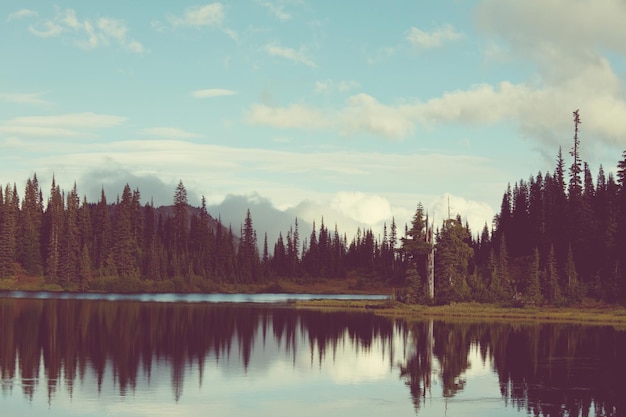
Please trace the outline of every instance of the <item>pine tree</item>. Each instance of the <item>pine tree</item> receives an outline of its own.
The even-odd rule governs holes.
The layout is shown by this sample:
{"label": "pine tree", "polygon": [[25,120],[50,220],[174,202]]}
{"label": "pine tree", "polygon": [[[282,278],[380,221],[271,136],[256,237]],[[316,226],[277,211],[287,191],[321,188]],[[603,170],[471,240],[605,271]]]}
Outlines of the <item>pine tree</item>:
{"label": "pine tree", "polygon": [[319,251],[317,237],[317,232],[316,228],[315,221],[313,221],[311,234],[310,235],[308,245],[308,250],[304,256],[303,254],[303,262],[306,273],[312,277],[319,277],[320,271],[319,255]]}
{"label": "pine tree", "polygon": [[253,227],[250,211],[248,208],[242,229],[238,254],[238,258],[241,276],[241,279],[245,282],[256,282],[259,278],[258,264],[259,266],[258,252],[256,242],[256,234]]}
{"label": "pine tree", "polygon": [[177,254],[184,254],[187,250],[188,228],[189,219],[188,218],[188,207],[187,192],[181,179],[175,191],[174,200],[174,248]]}
{"label": "pine tree", "polygon": [[132,201],[132,193],[129,185],[127,183],[124,188],[121,201],[115,206],[115,217],[113,227],[113,242],[112,253],[117,273],[119,277],[123,279],[122,283],[131,278],[137,278],[139,269],[138,267],[137,256],[138,249],[132,229],[131,217]]}
{"label": "pine tree", "polygon": [[542,302],[542,296],[540,274],[540,261],[539,250],[535,248],[532,255],[528,274],[529,276],[526,288],[525,295],[525,299],[527,303],[531,305],[536,305]]}
{"label": "pine tree", "polygon": [[19,203],[15,184],[12,191],[7,183],[4,194],[4,201],[2,201],[2,194],[0,190],[0,278],[10,277],[15,274],[16,250],[16,240],[17,222],[19,211]]}
{"label": "pine tree", "polygon": [[287,268],[287,259],[286,250],[283,239],[282,232],[279,232],[279,235],[275,244],[274,249],[274,253],[271,264],[272,264],[272,269],[276,272],[278,276],[282,277],[286,276]]}
{"label": "pine tree", "polygon": [[544,297],[548,303],[555,305],[562,303],[561,288],[559,282],[559,278],[556,261],[554,247],[551,247],[549,253],[544,272],[545,279],[544,277],[545,288]]}
{"label": "pine tree", "polygon": [[626,301],[626,150],[623,154],[623,159],[618,162],[618,168],[617,175],[618,179],[617,183],[618,187],[617,194],[615,201],[617,208],[617,230],[615,244],[615,266],[613,274],[613,279],[616,283],[620,299],[622,302]]}
{"label": "pine tree", "polygon": [[578,127],[581,122],[580,120],[579,109],[573,112],[575,128],[574,141],[570,154],[574,159],[570,168],[570,175],[569,192],[570,198],[578,198],[582,193],[582,182],[581,178],[582,168],[582,164],[580,156],[580,141],[578,137],[579,128]]}
{"label": "pine tree", "polygon": [[463,226],[459,218],[445,220],[437,237],[435,265],[435,275],[437,279],[435,283],[435,295],[438,302],[464,301],[469,298],[469,288],[467,282],[469,275],[469,263],[474,254],[472,248],[467,242],[470,235],[469,230]]}
{"label": "pine tree", "polygon": [[86,242],[82,247],[80,260],[78,268],[79,282],[79,289],[82,291],[86,291],[90,288],[90,283],[92,280],[92,275],[91,260],[88,248]]}
{"label": "pine tree", "polygon": [[573,251],[570,245],[568,252],[567,260],[565,268],[565,274],[564,279],[565,283],[564,287],[566,290],[566,295],[569,302],[579,302],[582,298],[583,294],[583,290],[579,281],[575,263],[574,258]]}
{"label": "pine tree", "polygon": [[267,280],[270,275],[270,259],[268,247],[268,241],[267,232],[264,233],[263,251],[261,265],[261,271],[262,279]]}
{"label": "pine tree", "polygon": [[45,214],[46,222],[46,230],[47,244],[45,273],[47,282],[56,284],[60,283],[61,263],[61,254],[64,242],[63,230],[64,218],[64,200],[59,186],[56,185],[54,176],[53,176],[50,194]]}
{"label": "pine tree", "polygon": [[144,235],[142,239],[143,243],[142,258],[143,256],[142,267],[142,276],[147,279],[151,280],[160,281],[162,278],[159,257],[160,248],[161,246],[157,236],[157,220],[154,206],[152,201],[145,204],[143,220],[144,220],[143,231]]}
{"label": "pine tree", "polygon": [[102,187],[100,199],[96,206],[92,224],[93,236],[92,235],[93,257],[92,268],[99,272],[101,276],[112,276],[117,274],[112,253],[113,238],[111,218],[106,196]]}
{"label": "pine tree", "polygon": [[205,277],[209,276],[212,266],[211,260],[213,248],[213,236],[209,221],[209,216],[206,205],[206,198],[202,196],[199,216],[192,216],[192,226],[190,229],[190,245],[191,255],[194,261],[195,269],[195,273]]}
{"label": "pine tree", "polygon": [[623,189],[626,184],[626,150],[624,150],[622,155],[622,159],[618,162],[617,177],[617,184]]}
{"label": "pine tree", "polygon": [[19,218],[16,253],[17,260],[25,270],[27,274],[35,276],[41,276],[43,272],[43,266],[41,244],[41,233],[43,213],[43,204],[36,174],[34,174],[33,179],[28,178]]}
{"label": "pine tree", "polygon": [[492,248],[489,261],[489,269],[490,280],[488,288],[492,298],[495,301],[509,301],[513,294],[513,290],[511,286],[509,271],[509,267],[508,252],[506,243],[506,239],[502,237],[496,250]]}
{"label": "pine tree", "polygon": [[61,248],[59,266],[60,280],[62,285],[66,287],[72,283],[79,283],[79,266],[81,255],[80,239],[79,222],[78,217],[80,200],[78,196],[75,182],[73,189],[68,193],[67,198],[63,227],[63,239],[64,243]]}
{"label": "pine tree", "polygon": [[412,220],[411,229],[407,230],[406,237],[402,239],[402,248],[408,259],[407,260],[410,266],[415,269],[423,284],[423,288],[426,288],[428,276],[428,271],[427,258],[432,249],[432,245],[427,238],[427,219],[422,205],[420,201]]}

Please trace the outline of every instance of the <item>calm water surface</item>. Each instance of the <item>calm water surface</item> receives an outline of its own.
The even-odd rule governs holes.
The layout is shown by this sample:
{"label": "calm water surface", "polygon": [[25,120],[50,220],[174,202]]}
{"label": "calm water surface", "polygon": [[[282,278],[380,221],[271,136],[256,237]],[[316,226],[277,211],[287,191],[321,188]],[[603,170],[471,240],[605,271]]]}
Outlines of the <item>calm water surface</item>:
{"label": "calm water surface", "polygon": [[33,298],[18,296],[0,298],[0,416],[393,416],[491,416],[516,415],[569,416],[617,416],[626,414],[625,360],[626,332],[609,327],[591,327],[575,325],[450,322],[410,322],[381,318],[367,313],[323,312],[295,309],[269,304],[205,303],[196,299],[177,296],[175,302],[158,302],[171,300]]}

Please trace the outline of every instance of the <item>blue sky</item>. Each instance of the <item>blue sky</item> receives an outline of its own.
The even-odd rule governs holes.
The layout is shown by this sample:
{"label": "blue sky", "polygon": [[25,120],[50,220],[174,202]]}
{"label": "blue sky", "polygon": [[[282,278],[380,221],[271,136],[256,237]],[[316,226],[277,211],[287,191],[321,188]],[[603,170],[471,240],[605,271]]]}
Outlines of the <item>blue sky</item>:
{"label": "blue sky", "polygon": [[[66,190],[76,181],[79,192],[95,202],[103,185],[111,198],[127,183],[157,204],[170,204],[175,186],[182,179],[196,205],[201,195],[219,212],[227,201],[254,207],[265,206],[307,224],[322,217],[348,233],[363,225],[379,230],[393,216],[403,225],[420,200],[437,221],[447,215],[448,198],[453,212],[468,218],[475,233],[494,216],[507,183],[552,169],[559,145],[567,156],[573,136],[572,111],[580,108],[582,155],[596,175],[600,164],[612,171],[626,146],[626,4],[621,0],[598,0],[354,1],[261,0],[215,3],[191,1],[109,1],[105,2],[4,0],[0,5],[0,184],[17,182],[19,191],[35,171],[47,191],[53,174]],[[220,213],[228,222],[240,223],[240,209]]]}

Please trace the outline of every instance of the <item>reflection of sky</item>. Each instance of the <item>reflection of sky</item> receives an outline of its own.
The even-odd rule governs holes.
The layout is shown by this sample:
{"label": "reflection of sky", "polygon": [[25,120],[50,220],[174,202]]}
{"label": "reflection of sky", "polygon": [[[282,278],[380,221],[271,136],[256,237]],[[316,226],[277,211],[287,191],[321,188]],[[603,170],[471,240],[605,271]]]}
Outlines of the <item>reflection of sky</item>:
{"label": "reflection of sky", "polygon": [[[305,332],[297,331],[295,348],[287,350],[284,338],[279,343],[269,331],[264,339],[260,330],[255,337],[248,368],[244,366],[236,338],[229,357],[208,355],[201,370],[197,361],[186,364],[181,374],[182,394],[176,403],[172,365],[168,362],[154,360],[149,373],[140,368],[136,388],[128,387],[125,396],[120,396],[120,385],[115,385],[111,364],[107,364],[102,389],[98,394],[96,374],[87,366],[83,376],[76,378],[72,395],[62,377],[58,382],[55,393],[49,403],[45,378],[39,381],[32,403],[22,395],[22,388],[15,383],[12,392],[0,397],[1,416],[5,417],[20,416],[287,416],[411,416],[416,415],[408,388],[399,376],[398,364],[404,362],[412,350],[404,348],[402,338],[397,335],[389,342],[376,337],[367,349],[351,339],[347,333],[339,339],[335,350],[329,345],[321,359],[317,345],[311,348]],[[460,378],[467,378],[467,384],[454,398],[442,398],[442,386],[436,375],[441,366],[435,361],[433,369],[433,385],[419,411],[419,416],[466,415],[494,416],[520,414],[513,407],[505,408],[499,392],[498,381],[490,363],[483,364],[477,350],[473,347],[470,353],[471,368]],[[40,375],[46,375],[42,367]]]}

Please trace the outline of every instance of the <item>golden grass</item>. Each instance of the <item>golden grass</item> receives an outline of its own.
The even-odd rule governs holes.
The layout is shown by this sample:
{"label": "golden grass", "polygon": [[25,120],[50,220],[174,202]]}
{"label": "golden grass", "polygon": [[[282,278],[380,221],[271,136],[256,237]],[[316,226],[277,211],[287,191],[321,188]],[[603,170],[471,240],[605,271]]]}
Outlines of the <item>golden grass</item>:
{"label": "golden grass", "polygon": [[[296,308],[310,308],[328,310],[344,310],[370,312],[380,315],[408,319],[503,320],[577,323],[626,327],[626,308],[587,300],[577,306],[565,307],[553,307],[549,306],[517,308],[505,307],[494,304],[472,303],[461,303],[439,306],[408,305],[389,300],[376,301],[354,300],[310,300],[295,303]],[[349,275],[346,279],[309,281],[303,280],[275,280],[269,283],[259,284],[245,284],[217,283],[210,286],[209,292],[234,293],[249,293],[334,294],[391,294],[391,289],[381,284],[361,280],[354,275]],[[63,291],[60,286],[45,283],[44,277],[29,277],[19,273],[16,277],[0,279],[0,290],[49,291]]]}
{"label": "golden grass", "polygon": [[382,301],[370,301],[354,300],[350,301],[334,300],[297,301],[296,306],[300,308],[310,308],[326,310],[338,310],[365,311],[384,316],[411,319],[451,319],[488,320],[492,321],[501,320],[543,322],[561,322],[626,327],[626,308],[619,306],[588,302],[572,307],[534,307],[518,308],[504,307],[493,304],[471,303],[461,303],[439,306],[407,305],[388,300]]}

